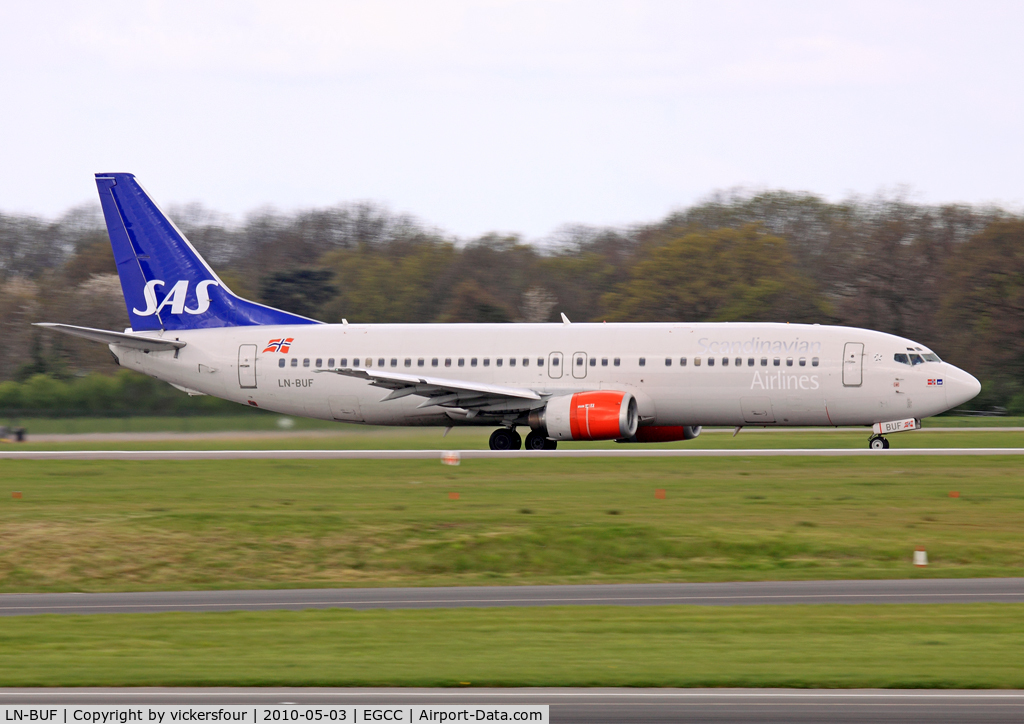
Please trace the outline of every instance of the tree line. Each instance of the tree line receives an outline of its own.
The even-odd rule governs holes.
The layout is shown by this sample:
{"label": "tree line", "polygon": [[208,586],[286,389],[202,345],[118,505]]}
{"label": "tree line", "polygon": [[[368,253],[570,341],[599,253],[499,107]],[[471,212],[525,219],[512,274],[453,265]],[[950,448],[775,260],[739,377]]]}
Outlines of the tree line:
{"label": "tree line", "polygon": [[[899,334],[919,341],[984,380],[982,397],[971,404],[978,409],[1005,407],[1024,412],[1024,217],[999,208],[963,204],[925,205],[895,195],[831,202],[810,194],[773,191],[761,193],[723,193],[652,223],[623,228],[569,226],[542,242],[529,243],[519,236],[491,234],[466,241],[373,204],[351,204],[286,214],[263,210],[236,224],[197,204],[170,210],[171,217],[237,294],[328,322],[549,322],[564,313],[574,321],[769,321],[844,324]],[[113,329],[129,326],[99,206],[74,209],[54,220],[0,213],[0,379],[22,386],[42,375],[72,387],[117,370],[104,347],[31,328],[32,321],[56,321]],[[169,409],[205,409],[164,385],[186,407]],[[15,393],[9,384],[0,409],[9,409]]]}

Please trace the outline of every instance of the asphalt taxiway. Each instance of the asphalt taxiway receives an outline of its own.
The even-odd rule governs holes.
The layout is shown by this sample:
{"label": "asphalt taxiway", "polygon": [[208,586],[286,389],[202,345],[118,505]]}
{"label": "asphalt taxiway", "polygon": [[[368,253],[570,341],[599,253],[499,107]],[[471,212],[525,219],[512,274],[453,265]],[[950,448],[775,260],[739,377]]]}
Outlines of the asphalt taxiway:
{"label": "asphalt taxiway", "polygon": [[443,455],[457,453],[461,459],[503,459],[621,458],[730,457],[869,457],[934,456],[979,456],[1024,455],[1024,448],[891,448],[887,450],[851,449],[649,449],[624,448],[620,449],[572,449],[548,451],[436,450],[355,450],[350,449],[206,450],[0,450],[0,459],[63,460],[225,460],[242,459],[329,460],[333,459],[412,460],[440,459]]}
{"label": "asphalt taxiway", "polygon": [[296,610],[338,608],[359,609],[400,609],[608,605],[625,606],[686,605],[722,606],[808,604],[851,604],[1024,602],[1024,578],[990,578],[982,579],[915,579],[641,584],[318,589],[78,593],[0,594],[0,616],[51,614],[76,614]]}

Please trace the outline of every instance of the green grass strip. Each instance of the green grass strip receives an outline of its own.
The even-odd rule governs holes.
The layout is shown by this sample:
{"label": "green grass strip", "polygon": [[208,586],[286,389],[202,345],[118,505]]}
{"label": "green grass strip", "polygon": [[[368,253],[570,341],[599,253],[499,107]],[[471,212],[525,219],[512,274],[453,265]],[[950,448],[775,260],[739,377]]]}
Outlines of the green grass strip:
{"label": "green grass strip", "polygon": [[[448,585],[927,577],[1018,576],[1024,568],[1024,540],[1019,533],[1024,507],[1020,458],[1007,457],[881,457],[853,458],[467,460],[457,468],[435,461],[303,461],[271,460],[136,462],[0,461],[0,475],[7,489],[0,491],[0,592],[91,591],[416,585]],[[910,563],[918,545],[927,548],[930,566],[919,570]]]}
{"label": "green grass strip", "polygon": [[0,632],[0,686],[465,686],[555,686],[1024,688],[1024,604],[937,605],[690,607],[579,607],[402,611],[330,611],[17,617],[4,619]]}

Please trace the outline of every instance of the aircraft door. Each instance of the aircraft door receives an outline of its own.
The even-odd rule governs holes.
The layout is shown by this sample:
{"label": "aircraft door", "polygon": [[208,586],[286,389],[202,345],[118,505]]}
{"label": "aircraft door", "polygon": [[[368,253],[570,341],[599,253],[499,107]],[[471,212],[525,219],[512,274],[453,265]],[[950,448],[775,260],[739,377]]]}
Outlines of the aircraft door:
{"label": "aircraft door", "polygon": [[553,352],[549,354],[548,363],[548,373],[550,378],[557,379],[561,378],[563,373],[562,369],[563,355],[561,352]]}
{"label": "aircraft door", "polygon": [[861,386],[863,379],[863,359],[864,343],[846,343],[844,347],[843,370],[843,386]]}
{"label": "aircraft door", "polygon": [[578,352],[573,354],[572,365],[572,376],[577,379],[581,379],[585,378],[587,373],[588,357],[585,352]]}
{"label": "aircraft door", "polygon": [[238,373],[239,383],[241,388],[257,388],[256,373],[256,345],[240,345],[238,355]]}

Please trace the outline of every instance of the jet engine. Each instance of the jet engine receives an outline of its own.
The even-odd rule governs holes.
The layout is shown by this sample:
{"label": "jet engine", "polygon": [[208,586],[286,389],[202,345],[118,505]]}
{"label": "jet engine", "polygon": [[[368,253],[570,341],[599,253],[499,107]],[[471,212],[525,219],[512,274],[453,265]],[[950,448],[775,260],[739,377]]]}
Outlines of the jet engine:
{"label": "jet engine", "polygon": [[624,439],[619,439],[618,442],[655,443],[694,439],[700,434],[702,427],[698,426],[649,426],[639,427],[634,435]]}
{"label": "jet engine", "polygon": [[631,437],[637,432],[638,422],[637,401],[629,392],[601,390],[578,393],[551,398],[543,408],[530,413],[529,422],[531,428],[544,433],[548,438],[556,440],[611,440]]}

